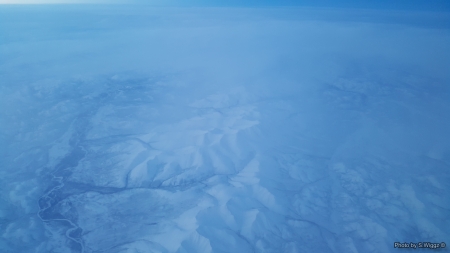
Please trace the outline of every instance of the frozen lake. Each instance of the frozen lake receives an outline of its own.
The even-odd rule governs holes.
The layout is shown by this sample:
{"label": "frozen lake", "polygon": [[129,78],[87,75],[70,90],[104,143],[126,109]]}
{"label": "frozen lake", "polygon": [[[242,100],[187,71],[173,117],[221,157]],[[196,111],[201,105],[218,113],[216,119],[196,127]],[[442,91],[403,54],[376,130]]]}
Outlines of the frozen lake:
{"label": "frozen lake", "polygon": [[[0,252],[176,252],[408,252],[413,249],[399,249],[393,246],[412,247],[422,242],[423,248],[450,245],[450,20],[449,13],[438,12],[295,8],[152,8],[144,6],[100,5],[72,5],[20,6],[0,5]],[[438,252],[449,252],[447,247]]]}

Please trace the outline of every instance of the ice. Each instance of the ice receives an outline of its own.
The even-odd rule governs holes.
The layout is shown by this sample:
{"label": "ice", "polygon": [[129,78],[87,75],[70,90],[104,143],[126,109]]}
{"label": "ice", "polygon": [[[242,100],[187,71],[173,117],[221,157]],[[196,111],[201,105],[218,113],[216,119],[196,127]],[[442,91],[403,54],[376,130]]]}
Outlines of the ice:
{"label": "ice", "polygon": [[0,5],[0,252],[372,252],[398,252],[393,242],[447,242],[450,237],[450,94],[449,88],[450,38],[448,15],[436,12],[285,8],[156,8],[143,5],[12,6]]}

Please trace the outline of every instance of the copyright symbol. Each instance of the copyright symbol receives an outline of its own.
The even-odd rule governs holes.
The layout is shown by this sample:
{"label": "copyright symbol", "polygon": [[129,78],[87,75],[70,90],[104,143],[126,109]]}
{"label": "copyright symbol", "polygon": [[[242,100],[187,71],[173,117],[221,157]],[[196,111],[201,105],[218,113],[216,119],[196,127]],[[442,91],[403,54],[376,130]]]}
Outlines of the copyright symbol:
{"label": "copyright symbol", "polygon": [[441,242],[440,246],[441,248],[445,248],[446,247],[446,243],[442,242]]}

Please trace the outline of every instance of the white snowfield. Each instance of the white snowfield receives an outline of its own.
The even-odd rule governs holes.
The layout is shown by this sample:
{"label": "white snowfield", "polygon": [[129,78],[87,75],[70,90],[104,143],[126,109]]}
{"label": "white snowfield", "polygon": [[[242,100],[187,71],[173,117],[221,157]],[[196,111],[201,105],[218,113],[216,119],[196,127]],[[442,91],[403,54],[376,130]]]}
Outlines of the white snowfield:
{"label": "white snowfield", "polygon": [[450,243],[450,31],[436,15],[432,18],[422,13],[394,14],[388,17],[375,13],[365,13],[371,18],[361,21],[352,11],[334,11],[266,9],[161,9],[101,6],[87,7],[8,7],[0,6],[0,82],[0,252],[304,252],[395,252],[412,250],[394,248],[394,243]]}

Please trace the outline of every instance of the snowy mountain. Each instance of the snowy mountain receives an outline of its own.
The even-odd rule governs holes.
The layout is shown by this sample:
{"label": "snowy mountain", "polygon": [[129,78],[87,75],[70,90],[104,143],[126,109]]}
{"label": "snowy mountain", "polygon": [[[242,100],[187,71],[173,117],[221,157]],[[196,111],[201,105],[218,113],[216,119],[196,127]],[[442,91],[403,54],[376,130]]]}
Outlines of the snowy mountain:
{"label": "snowy mountain", "polygon": [[194,8],[158,8],[119,6],[0,6],[0,197],[0,252],[398,252],[393,243],[435,243],[423,247],[445,247],[441,252],[447,252],[450,235],[450,71],[450,31],[444,14],[365,12],[363,17],[351,10]]}

